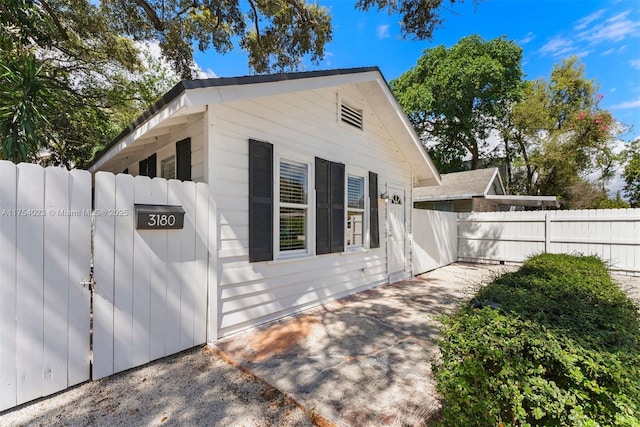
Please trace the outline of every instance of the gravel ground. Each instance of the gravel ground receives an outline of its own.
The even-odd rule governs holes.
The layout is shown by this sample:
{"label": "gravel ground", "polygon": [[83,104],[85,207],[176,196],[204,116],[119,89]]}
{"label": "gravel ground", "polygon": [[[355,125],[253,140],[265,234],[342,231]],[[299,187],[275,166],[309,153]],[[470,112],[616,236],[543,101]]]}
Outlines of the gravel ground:
{"label": "gravel ground", "polygon": [[229,364],[207,347],[198,347],[98,381],[86,383],[48,398],[44,398],[8,411],[0,413],[0,426],[179,426],[313,426],[306,414],[277,391]]}

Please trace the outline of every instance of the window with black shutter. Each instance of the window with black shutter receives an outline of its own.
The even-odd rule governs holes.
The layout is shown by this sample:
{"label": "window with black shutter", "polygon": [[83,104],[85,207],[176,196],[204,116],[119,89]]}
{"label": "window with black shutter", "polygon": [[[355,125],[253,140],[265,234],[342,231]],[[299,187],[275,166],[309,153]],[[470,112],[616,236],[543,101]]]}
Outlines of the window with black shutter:
{"label": "window with black shutter", "polygon": [[316,157],[315,162],[316,213],[316,254],[324,254],[344,251],[344,239],[345,221],[344,208],[345,190],[344,186],[345,174],[345,168],[344,164],[332,162]]}
{"label": "window with black shutter", "polygon": [[379,233],[378,199],[378,174],[369,171],[369,198],[370,216],[369,220],[370,228],[370,248],[380,248]]}
{"label": "window with black shutter", "polygon": [[269,143],[255,140],[249,140],[249,262],[266,261],[273,259],[273,145]]}
{"label": "window with black shutter", "polygon": [[186,138],[176,143],[176,179],[183,181],[191,181],[192,178],[191,173],[191,138]]}

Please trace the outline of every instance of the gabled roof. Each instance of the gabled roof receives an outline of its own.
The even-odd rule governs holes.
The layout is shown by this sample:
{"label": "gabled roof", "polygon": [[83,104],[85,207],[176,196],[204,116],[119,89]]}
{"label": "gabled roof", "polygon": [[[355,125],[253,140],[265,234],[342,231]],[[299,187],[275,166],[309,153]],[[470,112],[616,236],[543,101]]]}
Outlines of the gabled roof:
{"label": "gabled roof", "polygon": [[175,86],[112,141],[107,146],[96,158],[89,167],[90,171],[95,172],[110,159],[134,145],[151,144],[155,136],[167,133],[164,128],[187,122],[189,116],[206,112],[207,106],[233,101],[350,84],[360,85],[365,88],[372,105],[380,118],[393,136],[405,158],[420,181],[425,182],[440,183],[440,176],[409,121],[396,99],[378,67],[355,68],[223,78],[218,78],[182,81]]}
{"label": "gabled roof", "polygon": [[446,200],[465,199],[473,197],[483,197],[487,195],[492,185],[497,178],[502,194],[506,194],[499,175],[498,168],[488,168],[445,174],[441,174],[441,186],[423,187],[414,188],[414,201],[425,201]]}

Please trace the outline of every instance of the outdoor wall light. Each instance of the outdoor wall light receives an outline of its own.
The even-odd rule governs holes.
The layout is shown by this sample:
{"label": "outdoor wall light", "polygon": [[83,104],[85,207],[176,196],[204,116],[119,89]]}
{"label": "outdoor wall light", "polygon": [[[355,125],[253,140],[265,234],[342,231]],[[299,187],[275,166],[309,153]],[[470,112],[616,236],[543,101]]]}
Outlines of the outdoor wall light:
{"label": "outdoor wall light", "polygon": [[380,194],[380,198],[386,201],[387,200],[389,199],[389,196],[387,191],[384,191],[386,192]]}

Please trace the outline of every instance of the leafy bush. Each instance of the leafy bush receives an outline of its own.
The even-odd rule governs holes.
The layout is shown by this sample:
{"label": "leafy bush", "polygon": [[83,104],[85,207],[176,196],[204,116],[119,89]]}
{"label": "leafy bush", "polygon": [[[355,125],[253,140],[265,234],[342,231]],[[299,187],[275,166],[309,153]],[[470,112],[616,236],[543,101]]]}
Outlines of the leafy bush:
{"label": "leafy bush", "polygon": [[480,291],[470,303],[453,315],[443,319],[444,327],[439,341],[442,357],[435,370],[439,390],[444,400],[442,425],[451,426],[562,426],[640,426],[640,318],[637,307],[610,278],[603,262],[595,257],[543,254],[529,259],[518,272],[505,274]]}

